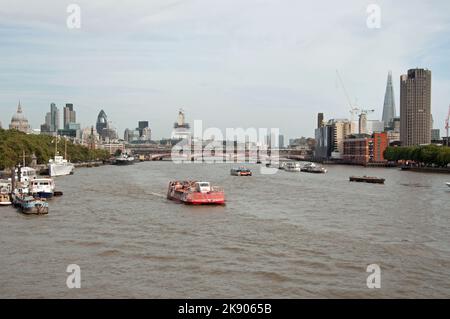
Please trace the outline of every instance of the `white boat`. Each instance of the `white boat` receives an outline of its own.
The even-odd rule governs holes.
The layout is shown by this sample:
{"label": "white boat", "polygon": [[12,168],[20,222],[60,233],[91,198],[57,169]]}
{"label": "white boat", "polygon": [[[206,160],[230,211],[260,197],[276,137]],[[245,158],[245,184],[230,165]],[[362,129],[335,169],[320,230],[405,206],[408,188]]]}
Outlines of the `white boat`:
{"label": "white boat", "polygon": [[315,164],[311,162],[310,163],[306,163],[301,169],[302,172],[315,173],[326,173],[327,171],[325,168],[318,166]]}
{"label": "white boat", "polygon": [[450,186],[450,182],[446,182],[446,184],[449,188]]}
{"label": "white boat", "polygon": [[40,198],[52,198],[54,194],[55,184],[52,178],[38,178],[33,180],[32,179],[29,190],[31,194],[35,197]]}
{"label": "white boat", "polygon": [[63,158],[63,156],[56,155],[54,158],[49,160],[48,169],[49,167],[49,174],[51,177],[68,175],[72,174],[74,169],[74,165]]}
{"label": "white boat", "polygon": [[0,180],[0,206],[12,205],[10,194],[11,192],[11,182],[7,180]]}
{"label": "white boat", "polygon": [[35,169],[30,167],[20,167],[15,169],[15,178],[16,182],[21,182],[24,186],[28,187],[31,181],[37,178],[37,174]]}
{"label": "white boat", "polygon": [[290,172],[300,172],[301,168],[300,163],[296,162],[286,162],[284,166],[284,170]]}
{"label": "white boat", "polygon": [[127,154],[121,154],[121,155],[115,158],[115,164],[118,165],[129,165],[134,164],[135,159],[134,157]]}

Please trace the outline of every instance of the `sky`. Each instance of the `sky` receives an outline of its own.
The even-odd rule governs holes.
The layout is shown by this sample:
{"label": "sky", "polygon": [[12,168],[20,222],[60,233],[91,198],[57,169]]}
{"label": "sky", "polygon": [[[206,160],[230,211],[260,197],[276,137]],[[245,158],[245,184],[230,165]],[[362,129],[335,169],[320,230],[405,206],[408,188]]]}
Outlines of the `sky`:
{"label": "sky", "polygon": [[[5,128],[16,110],[19,99],[33,128],[40,128],[53,101],[61,110],[65,103],[73,103],[82,127],[94,125],[99,111],[103,108],[121,136],[125,128],[135,128],[139,120],[149,120],[153,139],[169,137],[179,109],[185,110],[188,123],[203,119],[203,127],[234,128],[279,128],[285,139],[303,136],[313,137],[318,112],[324,112],[325,119],[350,117],[348,101],[336,75],[338,69],[352,103],[366,109],[375,109],[368,119],[381,119],[388,70],[392,70],[397,111],[399,115],[399,77],[412,67],[426,68],[432,70],[432,111],[435,126],[444,134],[444,123],[450,101],[450,0],[419,1],[415,0],[378,1],[372,0],[314,1],[284,0],[70,0],[10,1],[0,0],[0,121]],[[82,11],[80,29],[68,29],[66,22],[69,15],[66,8],[74,2]],[[369,28],[367,8],[372,3],[380,7],[380,28]]]}

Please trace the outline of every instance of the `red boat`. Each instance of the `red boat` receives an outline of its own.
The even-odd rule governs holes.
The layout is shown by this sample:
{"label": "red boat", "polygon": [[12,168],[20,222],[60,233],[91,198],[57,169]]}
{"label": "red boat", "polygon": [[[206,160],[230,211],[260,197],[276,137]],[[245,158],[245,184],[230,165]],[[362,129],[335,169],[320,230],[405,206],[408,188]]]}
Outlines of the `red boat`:
{"label": "red boat", "polygon": [[223,189],[218,187],[212,186],[209,182],[187,181],[171,181],[169,184],[167,196],[168,199],[182,202],[186,204],[192,204],[197,205],[202,204],[206,204],[225,205],[225,195]]}

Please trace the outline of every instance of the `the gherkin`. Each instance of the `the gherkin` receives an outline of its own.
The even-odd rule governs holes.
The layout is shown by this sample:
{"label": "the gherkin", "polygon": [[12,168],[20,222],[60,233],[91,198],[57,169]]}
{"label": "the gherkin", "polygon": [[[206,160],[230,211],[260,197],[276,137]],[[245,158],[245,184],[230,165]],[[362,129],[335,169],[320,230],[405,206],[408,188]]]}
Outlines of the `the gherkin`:
{"label": "the gherkin", "polygon": [[395,104],[394,94],[392,82],[392,74],[389,70],[387,81],[385,96],[383,109],[382,120],[384,122],[384,126],[387,127],[391,126],[394,117],[396,117]]}

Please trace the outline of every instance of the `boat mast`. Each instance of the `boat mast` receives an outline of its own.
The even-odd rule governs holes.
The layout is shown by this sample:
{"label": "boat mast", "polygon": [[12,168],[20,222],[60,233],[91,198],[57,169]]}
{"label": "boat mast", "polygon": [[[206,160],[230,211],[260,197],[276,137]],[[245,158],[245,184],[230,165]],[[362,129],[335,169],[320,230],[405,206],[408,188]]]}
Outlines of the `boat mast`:
{"label": "boat mast", "polygon": [[55,141],[55,156],[57,156],[57,151],[58,137],[58,136],[56,132]]}
{"label": "boat mast", "polygon": [[27,166],[26,165],[25,160],[25,152],[23,149],[23,156],[22,154],[23,160],[23,167]]}

